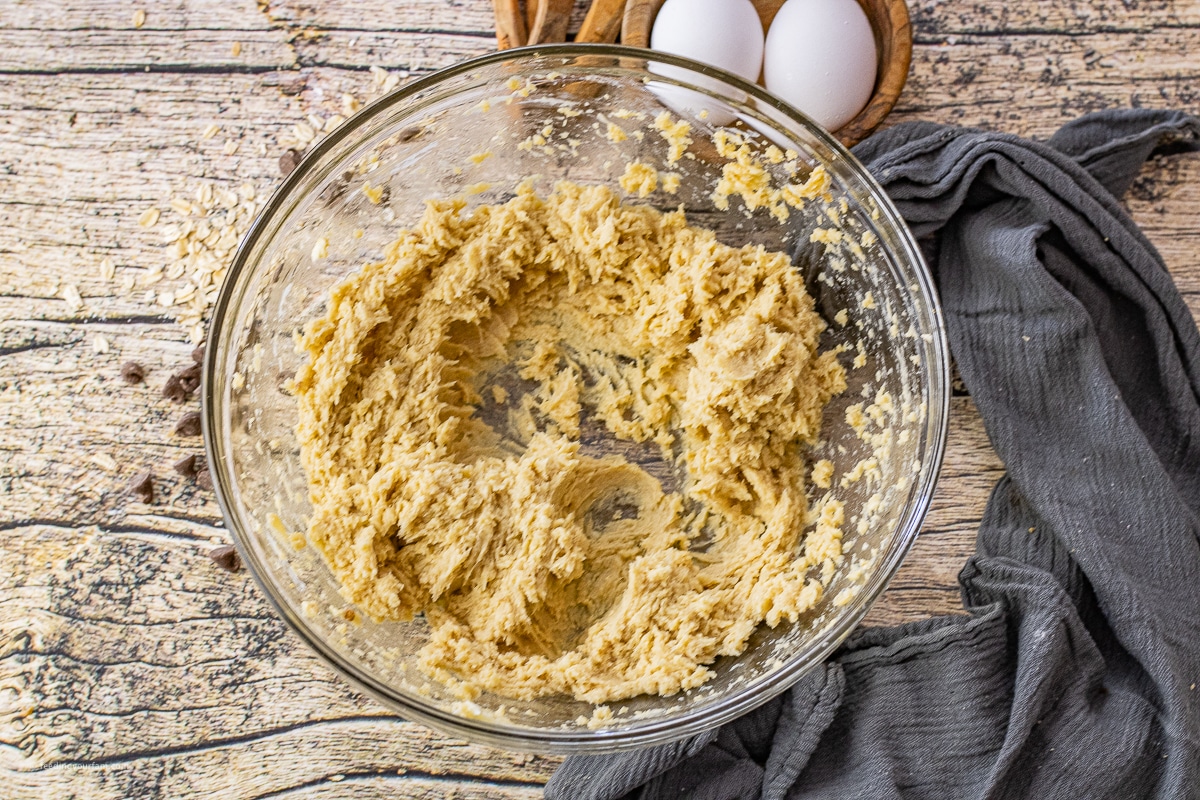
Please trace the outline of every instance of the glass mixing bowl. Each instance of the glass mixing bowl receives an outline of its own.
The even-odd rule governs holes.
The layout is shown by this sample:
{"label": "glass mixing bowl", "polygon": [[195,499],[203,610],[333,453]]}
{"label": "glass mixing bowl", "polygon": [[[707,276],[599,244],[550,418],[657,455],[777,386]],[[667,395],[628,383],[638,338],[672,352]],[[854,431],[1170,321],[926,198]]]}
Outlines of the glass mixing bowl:
{"label": "glass mixing bowl", "polygon": [[[545,752],[611,752],[681,738],[727,722],[781,693],[829,655],[864,616],[910,549],[929,504],[945,442],[949,392],[947,349],[939,306],[917,246],[887,197],[859,163],[822,128],[758,87],[686,59],[623,47],[562,45],[502,52],[475,59],[419,80],[367,107],[314,147],[280,187],[241,245],[216,305],[204,371],[204,435],[219,502],[245,562],[286,621],[343,676],[404,716],[461,737],[512,749]],[[665,110],[690,122],[693,145],[671,169],[681,175],[677,193],[628,198],[665,209],[684,208],[690,222],[713,230],[733,247],[751,243],[790,253],[828,323],[822,347],[841,347],[850,387],[828,405],[814,459],[829,458],[836,469],[833,490],[845,504],[844,562],[817,606],[796,623],[758,629],[743,655],[718,659],[708,684],[670,697],[644,696],[609,704],[612,719],[597,727],[591,705],[563,696],[523,702],[484,693],[468,703],[419,672],[415,655],[430,634],[424,621],[374,623],[347,605],[320,554],[303,543],[309,502],[294,429],[298,413],[286,385],[302,362],[293,337],[306,322],[322,314],[329,288],[367,261],[378,260],[399,229],[417,222],[426,199],[462,196],[470,207],[509,198],[517,181],[530,177],[543,193],[558,180],[616,185],[628,161],[663,163],[669,144],[651,124]],[[716,126],[727,126],[760,153],[773,180],[799,180],[819,166],[828,171],[830,204],[813,203],[780,219],[766,208],[750,209],[736,197],[722,210],[712,193],[727,161],[711,143]],[[847,417],[850,406],[873,403],[885,393],[893,402],[875,405],[876,425],[892,432],[888,448],[877,447]],[[619,122],[631,135],[610,137],[605,122]]]}

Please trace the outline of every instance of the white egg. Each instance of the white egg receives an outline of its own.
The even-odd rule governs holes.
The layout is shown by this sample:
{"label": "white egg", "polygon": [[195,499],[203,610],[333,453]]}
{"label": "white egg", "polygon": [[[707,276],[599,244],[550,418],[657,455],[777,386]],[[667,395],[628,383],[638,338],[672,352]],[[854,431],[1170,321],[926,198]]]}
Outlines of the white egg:
{"label": "white egg", "polygon": [[667,0],[660,9],[653,24],[650,46],[654,50],[683,56],[724,69],[752,82],[757,81],[762,69],[764,37],[760,19],[750,0]]}
{"label": "white egg", "polygon": [[766,39],[764,63],[765,84],[767,89],[832,131],[844,126],[865,107],[873,92],[877,68],[876,44],[869,20],[857,0],[787,0],[772,22]]}
{"label": "white egg", "polygon": [[[651,34],[651,49],[686,57],[727,70],[753,83],[761,74],[764,39],[761,21],[750,0],[667,0],[657,14]],[[696,117],[712,128],[731,124],[738,115],[725,103],[689,89],[653,82],[648,86],[666,105],[680,115]],[[653,73],[697,85],[736,101],[745,101],[744,93],[730,89],[719,81],[666,65],[651,62],[648,68]]]}

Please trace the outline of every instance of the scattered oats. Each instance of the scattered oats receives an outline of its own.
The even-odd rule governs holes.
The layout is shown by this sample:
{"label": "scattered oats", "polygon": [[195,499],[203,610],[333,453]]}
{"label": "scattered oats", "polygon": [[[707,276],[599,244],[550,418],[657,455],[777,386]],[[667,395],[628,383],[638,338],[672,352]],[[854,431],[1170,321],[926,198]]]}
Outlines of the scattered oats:
{"label": "scattered oats", "polygon": [[234,41],[231,47],[231,52],[232,56],[236,58],[241,55],[242,49],[242,44],[238,41]]}
{"label": "scattered oats", "polygon": [[311,252],[311,256],[314,261],[326,258],[329,252],[329,241],[327,237],[320,237],[315,243]]}
{"label": "scattered oats", "polygon": [[127,293],[131,292],[134,288],[135,284],[135,277],[131,274],[126,274],[122,276],[121,285],[122,289]]}
{"label": "scattered oats", "polygon": [[93,339],[92,344],[94,352],[99,355],[108,354],[110,351],[110,345],[107,339],[101,335],[96,335]]}
{"label": "scattered oats", "polygon": [[150,207],[141,214],[138,219],[138,223],[141,227],[146,228],[152,227],[158,222],[160,215],[160,210],[156,207]]}
{"label": "scattered oats", "polygon": [[153,268],[143,276],[142,281],[143,285],[152,285],[159,282],[163,279],[164,275],[161,268]]}
{"label": "scattered oats", "polygon": [[396,74],[390,74],[384,82],[380,90],[382,94],[388,94],[395,90],[400,85],[401,77]]}
{"label": "scattered oats", "polygon": [[198,212],[199,211],[191,202],[184,198],[176,197],[170,201],[171,208],[179,214],[186,217]]}
{"label": "scattered oats", "polygon": [[348,93],[342,95],[341,100],[342,111],[345,116],[349,116],[357,112],[361,107],[361,102],[353,95]]}
{"label": "scattered oats", "polygon": [[316,137],[316,132],[311,126],[304,122],[300,122],[295,124],[292,129],[294,137],[302,144],[306,145],[312,142]]}
{"label": "scattered oats", "polygon": [[235,154],[238,148],[238,143],[233,140],[226,140],[223,145],[223,152],[227,155],[231,155]]}
{"label": "scattered oats", "polygon": [[179,262],[174,262],[168,266],[164,273],[166,278],[170,280],[176,280],[183,276],[185,269],[184,265]]}
{"label": "scattered oats", "polygon": [[112,260],[106,257],[101,260],[100,265],[100,270],[101,278],[106,281],[111,281],[115,276],[115,266]]}
{"label": "scattered oats", "polygon": [[106,471],[115,471],[118,465],[114,458],[106,453],[94,453],[89,458],[90,461]]}
{"label": "scattered oats", "polygon": [[175,300],[174,293],[170,291],[163,291],[158,296],[158,303],[161,307],[168,308],[174,304]]}
{"label": "scattered oats", "polygon": [[324,124],[324,132],[331,132],[345,122],[345,117],[339,114],[335,114],[326,120]]}
{"label": "scattered oats", "polygon": [[150,305],[155,304],[156,300],[156,294],[155,290],[151,289],[145,292],[144,296],[144,300],[145,304]]}
{"label": "scattered oats", "polygon": [[135,28],[138,29],[142,28],[146,21],[147,16],[145,10],[141,9],[138,9],[134,11],[132,18],[132,23]]}
{"label": "scattered oats", "polygon": [[201,139],[207,140],[213,138],[221,129],[219,125],[215,124],[209,124],[203,131],[201,135]]}
{"label": "scattered oats", "polygon": [[239,391],[244,387],[245,383],[244,375],[240,372],[234,372],[231,379],[231,386],[234,391]]}
{"label": "scattered oats", "polygon": [[62,286],[61,291],[62,299],[66,302],[69,309],[73,312],[80,310],[84,304],[80,293],[78,289],[74,284],[69,283]]}
{"label": "scattered oats", "polygon": [[362,229],[354,229],[351,234],[353,239],[361,239],[365,235],[365,231]]}

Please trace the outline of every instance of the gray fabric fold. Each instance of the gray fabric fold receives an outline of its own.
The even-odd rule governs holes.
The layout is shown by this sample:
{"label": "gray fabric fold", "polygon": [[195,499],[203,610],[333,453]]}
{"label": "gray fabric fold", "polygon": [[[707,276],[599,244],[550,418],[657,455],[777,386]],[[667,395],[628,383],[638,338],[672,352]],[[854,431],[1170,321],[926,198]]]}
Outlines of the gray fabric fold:
{"label": "gray fabric fold", "polygon": [[617,756],[568,758],[545,789],[549,800],[684,798],[1200,798],[1200,390],[1200,334],[1161,259],[1118,202],[1154,152],[1200,149],[1200,120],[1179,112],[1130,110],[1094,114],[1066,126],[1045,144],[996,133],[917,123],[895,126],[855,149],[917,234],[927,239],[955,359],[1007,471],[993,492],[978,533],[977,550],[960,574],[966,614],[892,628],[860,630],[824,665],[782,696],[740,720],[684,742]]}

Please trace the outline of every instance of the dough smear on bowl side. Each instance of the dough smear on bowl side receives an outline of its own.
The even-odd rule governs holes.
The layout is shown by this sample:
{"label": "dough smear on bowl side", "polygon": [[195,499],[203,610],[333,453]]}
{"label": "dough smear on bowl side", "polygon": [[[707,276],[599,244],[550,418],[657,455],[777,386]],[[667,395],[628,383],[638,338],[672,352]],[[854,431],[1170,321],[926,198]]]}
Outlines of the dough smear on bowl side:
{"label": "dough smear on bowl side", "polygon": [[[484,689],[520,700],[561,693],[596,704],[644,694],[670,695],[705,683],[717,656],[740,654],[758,625],[793,621],[818,601],[841,554],[842,506],[831,500],[810,511],[805,492],[805,448],[817,440],[823,406],[846,385],[835,353],[817,349],[824,324],[787,254],[722,245],[711,231],[689,226],[683,214],[624,204],[610,188],[562,182],[545,198],[523,183],[509,202],[467,210],[461,200],[430,201],[420,224],[402,233],[381,263],[368,264],[333,289],[324,316],[308,324],[301,343],[310,357],[292,383],[299,406],[298,434],[313,507],[308,539],[323,554],[348,599],[378,620],[408,620],[423,613],[433,632],[419,659],[422,671],[471,697]],[[636,462],[593,444],[597,438],[622,442],[670,467],[675,487]]]}

